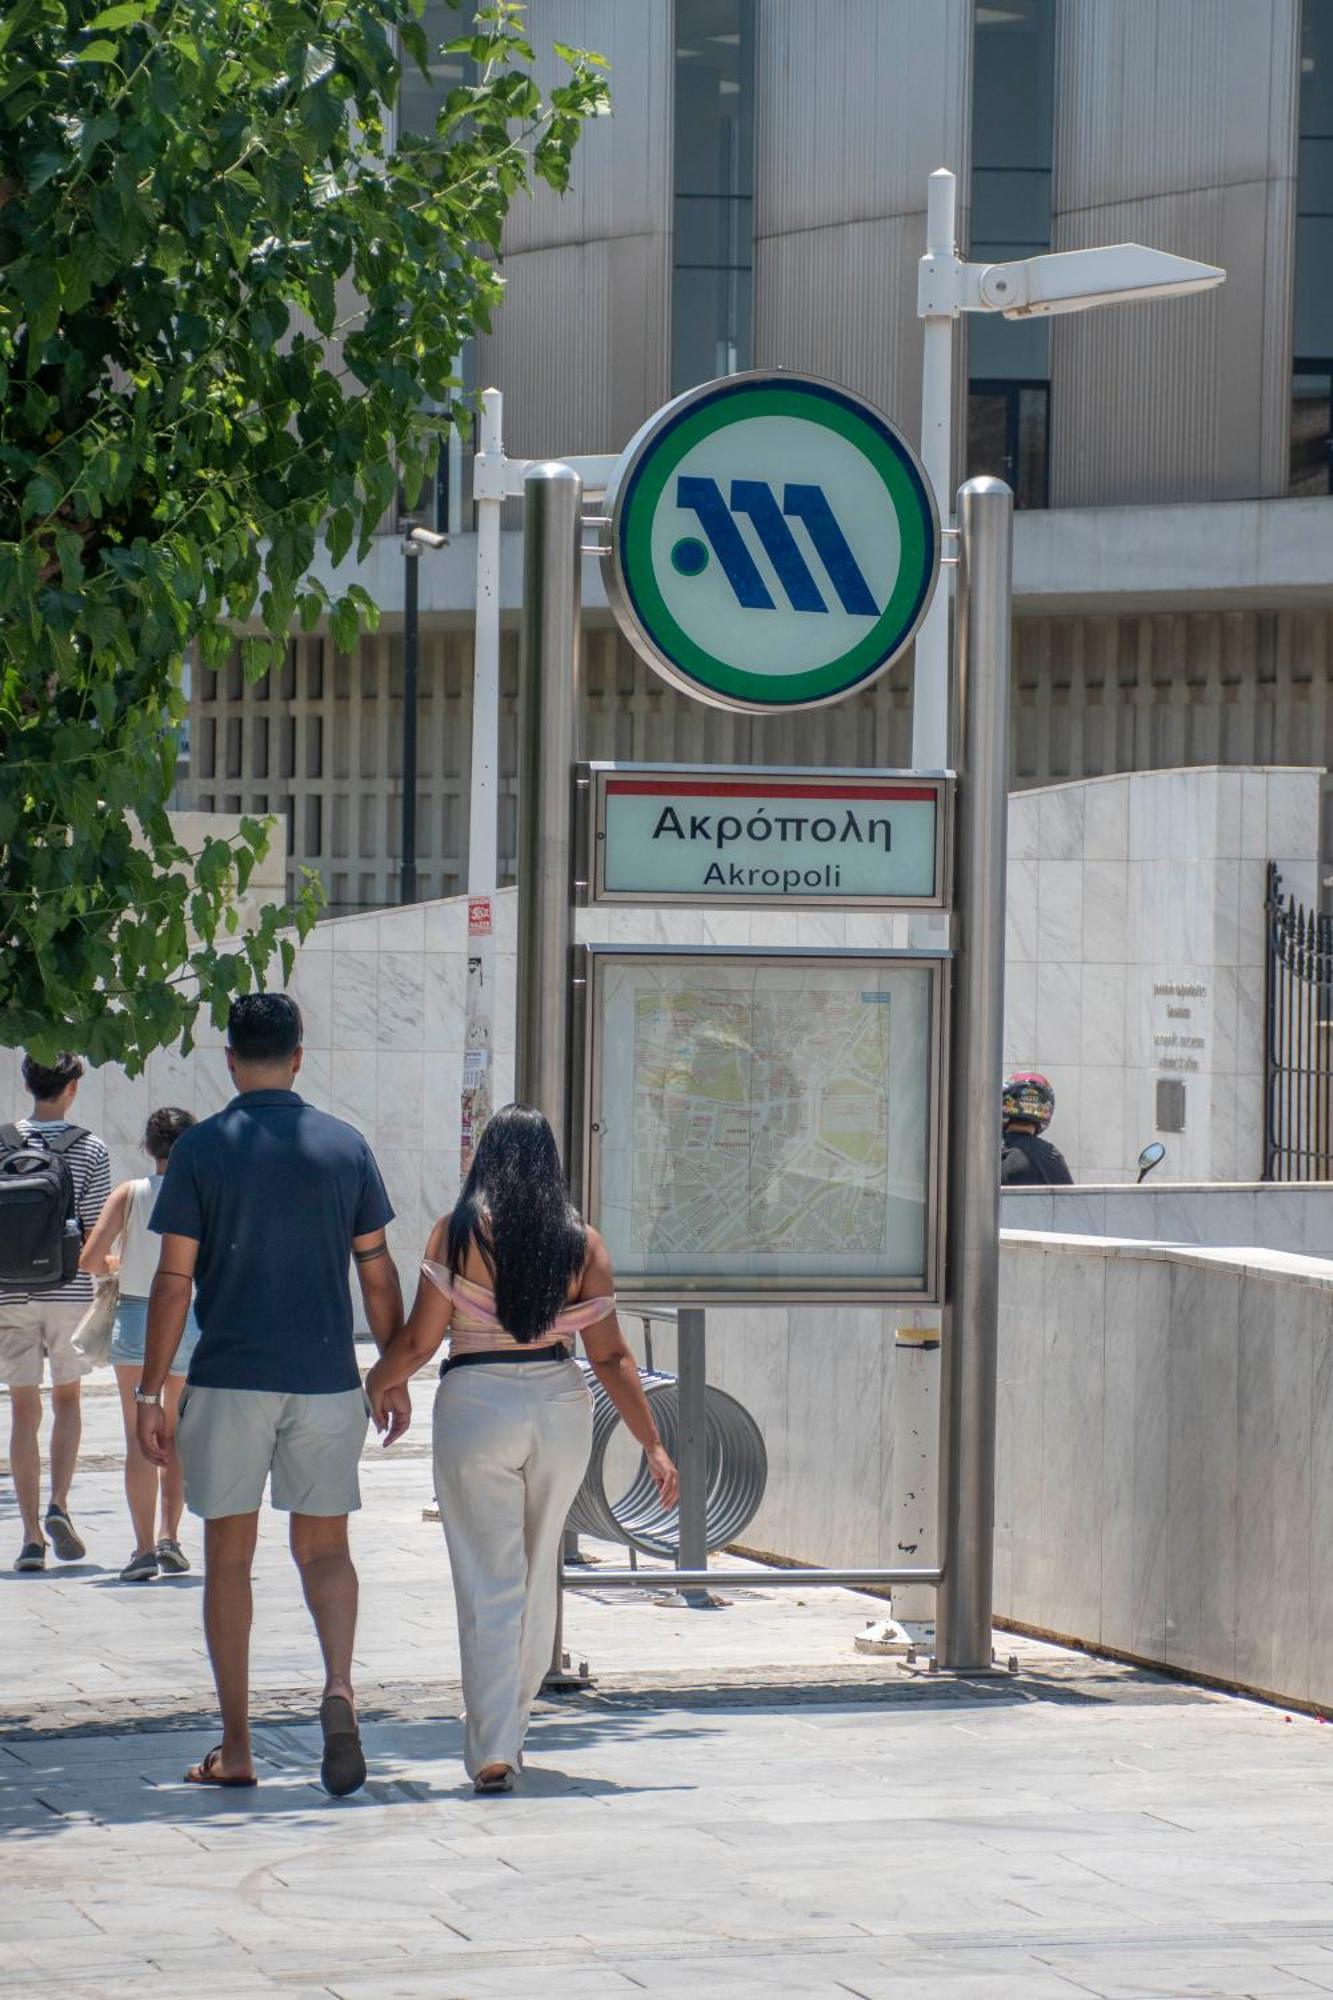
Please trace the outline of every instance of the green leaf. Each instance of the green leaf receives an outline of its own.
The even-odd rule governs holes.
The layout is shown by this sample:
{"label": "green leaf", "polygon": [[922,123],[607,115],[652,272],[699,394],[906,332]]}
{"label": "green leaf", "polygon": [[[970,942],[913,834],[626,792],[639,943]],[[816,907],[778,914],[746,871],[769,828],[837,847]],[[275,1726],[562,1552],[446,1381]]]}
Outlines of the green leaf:
{"label": "green leaf", "polygon": [[119,58],[120,51],[117,43],[104,39],[98,39],[75,52],[75,61],[99,64],[116,62]]}
{"label": "green leaf", "polygon": [[330,630],[336,649],[343,653],[350,653],[356,645],[359,635],[359,620],[356,605],[345,595],[331,606],[329,617]]}
{"label": "green leaf", "polygon": [[149,10],[145,0],[120,0],[120,4],[114,5],[100,12],[86,25],[93,30],[118,28],[142,21]]}

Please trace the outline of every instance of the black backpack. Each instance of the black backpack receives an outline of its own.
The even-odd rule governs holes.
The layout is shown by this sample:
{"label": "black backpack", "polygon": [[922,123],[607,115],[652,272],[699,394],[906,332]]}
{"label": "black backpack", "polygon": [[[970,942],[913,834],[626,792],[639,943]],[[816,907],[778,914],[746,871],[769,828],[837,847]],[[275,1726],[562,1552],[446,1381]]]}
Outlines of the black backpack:
{"label": "black backpack", "polygon": [[58,1134],[26,1136],[13,1124],[0,1127],[0,1287],[38,1292],[68,1284],[76,1275],[83,1242],[73,1177],[65,1154],[87,1134],[84,1129],[73,1125]]}

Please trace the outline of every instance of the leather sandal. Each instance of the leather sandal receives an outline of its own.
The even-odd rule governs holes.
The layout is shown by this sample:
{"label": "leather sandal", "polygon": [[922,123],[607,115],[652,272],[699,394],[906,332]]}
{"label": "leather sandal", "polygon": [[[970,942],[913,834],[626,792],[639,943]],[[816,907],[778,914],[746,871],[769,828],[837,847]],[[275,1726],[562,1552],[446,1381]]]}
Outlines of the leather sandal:
{"label": "leather sandal", "polygon": [[184,1782],[192,1785],[245,1789],[256,1787],[258,1782],[254,1774],[224,1776],[219,1769],[223,1746],[219,1744],[210,1750],[200,1764],[192,1767],[185,1774]]}

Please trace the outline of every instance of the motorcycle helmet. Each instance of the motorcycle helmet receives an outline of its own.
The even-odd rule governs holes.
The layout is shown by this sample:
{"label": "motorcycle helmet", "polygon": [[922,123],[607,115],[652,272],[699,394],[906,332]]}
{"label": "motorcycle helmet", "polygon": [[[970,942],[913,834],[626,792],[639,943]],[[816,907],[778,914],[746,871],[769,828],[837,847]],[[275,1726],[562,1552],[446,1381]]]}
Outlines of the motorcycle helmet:
{"label": "motorcycle helmet", "polygon": [[1032,1122],[1039,1131],[1044,1131],[1053,1116],[1055,1101],[1053,1087],[1044,1075],[1035,1072],[1010,1075],[1003,1084],[1003,1122]]}

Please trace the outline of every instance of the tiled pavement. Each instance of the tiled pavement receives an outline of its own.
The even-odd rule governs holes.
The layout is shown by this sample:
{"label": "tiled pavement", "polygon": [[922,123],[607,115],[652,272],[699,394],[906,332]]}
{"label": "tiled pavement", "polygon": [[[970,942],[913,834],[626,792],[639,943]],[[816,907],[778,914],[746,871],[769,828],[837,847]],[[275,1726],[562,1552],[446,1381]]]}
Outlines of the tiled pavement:
{"label": "tiled pavement", "polygon": [[[314,1649],[275,1520],[268,1522],[257,1579],[255,1671],[260,1790],[235,1796],[187,1791],[179,1775],[214,1739],[194,1577],[133,1588],[115,1580],[127,1547],[118,1490],[115,1405],[98,1382],[87,1393],[87,1458],[75,1493],[90,1560],[45,1578],[0,1578],[0,1974],[0,1995],[69,2000],[259,2000],[595,2000],[642,1993],[722,2000],[792,1995],[869,2000],[1130,2000],[1333,1994],[1333,1727],[1056,1651],[1021,1644],[1018,1680],[954,1686],[906,1680],[891,1663],[858,1661],[850,1641],[871,1605],[845,1592],[747,1592],[713,1613],[615,1596],[573,1602],[568,1635],[600,1676],[597,1692],[542,1711],[521,1795],[478,1803],[461,1783],[451,1599],[439,1529],[420,1520],[429,1485],[426,1459],[367,1453],[367,1504],[355,1530],[363,1582],[359,1675],[374,1777],[364,1795],[333,1803],[317,1788]],[[6,1486],[0,1531],[18,1545]]]}

